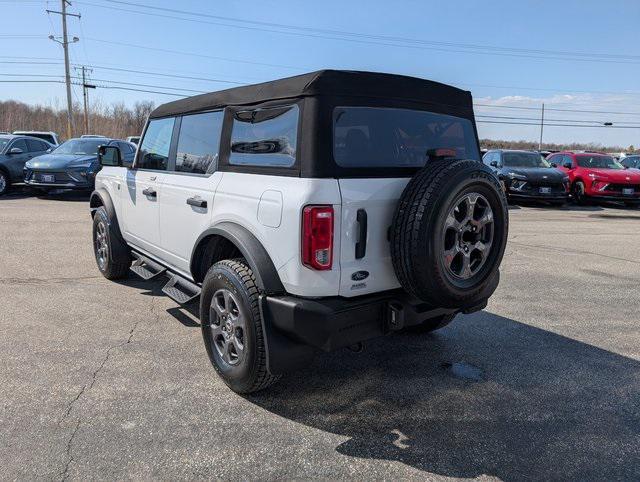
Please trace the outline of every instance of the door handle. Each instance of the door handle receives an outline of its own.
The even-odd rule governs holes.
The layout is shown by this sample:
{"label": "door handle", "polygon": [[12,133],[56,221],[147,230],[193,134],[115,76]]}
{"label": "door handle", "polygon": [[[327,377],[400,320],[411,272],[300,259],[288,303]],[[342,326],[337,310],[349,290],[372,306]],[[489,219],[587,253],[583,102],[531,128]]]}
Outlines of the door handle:
{"label": "door handle", "polygon": [[362,209],[357,210],[357,215],[356,219],[359,227],[358,234],[358,240],[355,247],[355,258],[360,259],[364,257],[366,253],[367,233],[367,215],[366,210]]}
{"label": "door handle", "polygon": [[157,196],[157,192],[151,188],[146,188],[142,191],[144,195],[149,197],[156,198]]}
{"label": "door handle", "polygon": [[188,205],[201,208],[207,208],[207,201],[200,198],[196,196],[193,197],[189,198],[188,198],[186,202]]}

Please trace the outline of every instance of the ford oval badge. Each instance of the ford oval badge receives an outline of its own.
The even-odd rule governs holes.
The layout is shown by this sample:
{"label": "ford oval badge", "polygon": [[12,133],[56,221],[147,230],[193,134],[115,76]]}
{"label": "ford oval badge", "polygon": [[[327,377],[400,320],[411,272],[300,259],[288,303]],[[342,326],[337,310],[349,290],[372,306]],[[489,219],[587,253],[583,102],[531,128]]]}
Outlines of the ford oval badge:
{"label": "ford oval badge", "polygon": [[351,279],[354,281],[361,281],[365,279],[369,276],[369,272],[367,271],[357,271],[351,275]]}

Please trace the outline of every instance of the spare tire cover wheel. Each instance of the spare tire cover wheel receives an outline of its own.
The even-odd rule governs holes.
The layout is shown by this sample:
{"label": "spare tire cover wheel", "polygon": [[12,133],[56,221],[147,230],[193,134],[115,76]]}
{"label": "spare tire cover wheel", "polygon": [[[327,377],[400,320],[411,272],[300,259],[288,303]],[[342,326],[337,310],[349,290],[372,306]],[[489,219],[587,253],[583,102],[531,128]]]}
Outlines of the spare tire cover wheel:
{"label": "spare tire cover wheel", "polygon": [[493,279],[497,274],[506,244],[508,228],[508,214],[505,196],[497,179],[488,167],[474,160],[454,161],[431,162],[411,180],[401,196],[392,226],[391,247],[392,259],[397,277],[403,288],[418,298],[437,306],[454,307],[464,307],[479,303],[491,295],[496,285]]}

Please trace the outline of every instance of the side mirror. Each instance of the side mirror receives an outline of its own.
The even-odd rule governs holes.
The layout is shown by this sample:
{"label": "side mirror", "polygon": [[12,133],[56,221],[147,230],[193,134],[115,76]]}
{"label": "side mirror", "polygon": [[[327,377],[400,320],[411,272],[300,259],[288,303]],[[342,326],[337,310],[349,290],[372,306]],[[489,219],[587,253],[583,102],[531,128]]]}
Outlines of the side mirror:
{"label": "side mirror", "polygon": [[565,162],[563,165],[564,168],[568,169],[572,169],[572,163],[568,162]]}
{"label": "side mirror", "polygon": [[45,152],[47,153],[51,153],[53,151],[53,147],[48,148]]}
{"label": "side mirror", "polygon": [[493,167],[497,168],[498,166],[498,162],[496,161],[491,161],[490,164],[491,167]]}
{"label": "side mirror", "polygon": [[10,149],[8,153],[10,155],[15,155],[22,154],[23,152],[23,150],[19,148],[15,147],[11,149]]}
{"label": "side mirror", "polygon": [[554,162],[553,162],[550,164],[552,168],[556,168],[559,166]]}
{"label": "side mirror", "polygon": [[123,167],[122,156],[119,148],[115,146],[100,146],[98,150],[98,160],[101,166]]}

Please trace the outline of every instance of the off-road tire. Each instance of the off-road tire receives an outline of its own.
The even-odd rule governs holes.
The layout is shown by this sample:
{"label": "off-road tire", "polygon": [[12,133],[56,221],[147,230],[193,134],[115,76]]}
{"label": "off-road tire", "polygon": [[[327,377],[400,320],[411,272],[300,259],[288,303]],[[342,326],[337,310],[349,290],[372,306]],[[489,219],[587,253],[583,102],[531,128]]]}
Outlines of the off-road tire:
{"label": "off-road tire", "polygon": [[[508,211],[506,198],[497,178],[488,167],[475,160],[444,160],[428,163],[407,185],[400,199],[393,220],[390,236],[391,256],[395,273],[402,287],[417,298],[436,306],[456,308],[476,305],[491,296],[497,285],[496,281],[499,274],[499,268],[505,249],[508,232]],[[455,203],[466,193],[472,194],[479,193],[486,199],[493,212],[494,223],[492,244],[481,268],[470,278],[461,283],[449,276],[443,258],[445,221]]]}
{"label": "off-road tire", "polygon": [[412,334],[423,334],[430,333],[439,329],[443,328],[451,323],[455,318],[457,314],[451,314],[449,315],[444,315],[431,319],[425,321],[417,325],[407,327],[405,331]]}
{"label": "off-road tire", "polygon": [[[92,232],[94,252],[98,268],[104,277],[110,280],[122,279],[127,277],[131,263],[118,263],[114,261],[112,243],[114,234],[109,221],[108,215],[105,208],[101,206],[95,211],[93,219],[93,228]],[[104,233],[106,246],[106,257],[101,260],[101,256],[99,252],[99,233]]]}
{"label": "off-road tire", "polygon": [[[203,339],[210,360],[217,373],[230,388],[237,393],[246,394],[262,390],[279,380],[280,376],[275,376],[270,374],[267,367],[267,349],[263,331],[259,306],[259,292],[253,272],[245,263],[243,259],[221,260],[214,264],[208,271],[203,282],[201,296],[200,315]],[[228,290],[242,303],[243,314],[246,318],[245,323],[244,344],[246,352],[238,365],[234,366],[227,363],[219,354],[215,347],[212,335],[212,323],[214,323],[211,306],[214,293],[222,289]]]}

